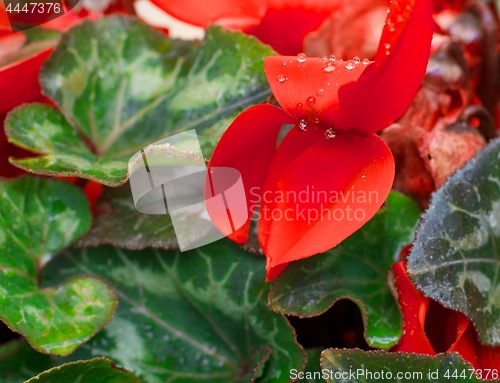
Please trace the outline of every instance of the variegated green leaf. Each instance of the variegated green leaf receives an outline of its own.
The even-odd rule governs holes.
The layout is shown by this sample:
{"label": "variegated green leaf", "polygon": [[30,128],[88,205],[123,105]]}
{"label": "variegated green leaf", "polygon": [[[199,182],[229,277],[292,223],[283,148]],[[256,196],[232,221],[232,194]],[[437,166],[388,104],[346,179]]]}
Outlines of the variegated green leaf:
{"label": "variegated green leaf", "polygon": [[264,100],[270,93],[263,71],[263,59],[274,52],[253,38],[217,27],[208,28],[205,41],[198,43],[169,39],[159,32],[131,17],[114,16],[93,22],[85,21],[64,34],[59,45],[43,66],[40,78],[44,93],[55,101],[59,109],[38,105],[23,106],[11,113],[5,126],[10,141],[43,156],[12,160],[15,165],[39,174],[58,175],[74,175],[115,186],[127,181],[127,164],[132,155],[146,146],[162,138],[187,130],[196,129],[205,156],[209,157],[220,136],[235,116],[247,106]]}
{"label": "variegated green leaf", "polygon": [[91,218],[87,200],[80,190],[66,182],[26,177],[10,181],[0,181],[0,318],[13,330],[25,336],[34,348],[41,352],[59,355],[67,355],[92,336],[110,320],[117,302],[114,294],[110,286],[98,278],[90,276],[76,276],[58,285],[40,286],[43,268],[60,252],[88,230]]}
{"label": "variegated green leaf", "polygon": [[96,358],[88,361],[81,361],[65,364],[59,367],[55,367],[36,376],[26,381],[25,383],[104,383],[142,383],[139,379],[130,372],[116,366],[113,361],[103,358]]}
{"label": "variegated green leaf", "polygon": [[417,287],[427,296],[438,301],[445,306],[464,313],[471,319],[482,343],[495,346],[500,345],[500,162],[500,138],[492,142],[452,176],[447,181],[433,196],[429,207],[422,220],[408,262],[408,274]]}
{"label": "variegated green leaf", "polygon": [[97,274],[109,280],[116,289],[120,303],[113,320],[103,331],[76,352],[72,357],[83,359],[96,356],[110,357],[137,374],[147,383],[227,382],[246,383],[253,379],[257,382],[289,382],[289,371],[294,368],[302,372],[304,361],[303,351],[296,342],[294,333],[285,318],[269,310],[267,304],[268,284],[264,283],[265,267],[263,258],[243,252],[238,246],[226,239],[185,253],[157,250],[129,251],[108,247],[90,248],[65,252],[54,265],[53,282],[80,272]]}
{"label": "variegated green leaf", "polygon": [[96,208],[98,212],[94,219],[93,226],[85,236],[77,242],[76,247],[95,247],[104,244],[108,244],[132,250],[143,249],[147,247],[166,249],[177,249],[178,245],[172,223],[169,215],[149,215],[138,212],[133,202],[130,186],[127,184],[117,188],[105,190]]}
{"label": "variegated green leaf", "polygon": [[[388,383],[441,383],[445,382],[464,383],[478,383],[483,381],[476,376],[474,368],[456,353],[439,354],[434,356],[404,353],[392,353],[380,351],[365,352],[360,350],[344,350],[328,349],[322,352],[321,360],[322,372],[326,381],[330,383],[377,383],[381,382]],[[486,370],[476,370],[485,376],[488,370],[488,377],[497,383],[499,375],[498,369],[493,375],[491,369]]]}
{"label": "variegated green leaf", "polygon": [[393,191],[387,199],[387,207],[380,210],[372,220],[334,249],[308,259],[295,262],[288,266],[272,287],[269,298],[271,308],[281,313],[306,317],[318,315],[329,309],[338,299],[345,298],[351,299],[359,306],[363,316],[366,330],[365,338],[372,347],[388,348],[394,345],[402,334],[402,316],[388,282],[390,268],[397,258],[401,249],[413,239],[415,226],[420,214],[418,206],[409,198]]}

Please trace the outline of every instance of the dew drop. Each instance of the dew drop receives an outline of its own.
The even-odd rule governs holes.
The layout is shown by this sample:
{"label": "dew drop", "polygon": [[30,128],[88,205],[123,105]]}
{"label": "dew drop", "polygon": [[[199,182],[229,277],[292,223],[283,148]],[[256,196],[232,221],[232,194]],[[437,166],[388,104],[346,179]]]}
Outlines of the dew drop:
{"label": "dew drop", "polygon": [[360,63],[360,58],[357,56],[356,55],[353,59],[353,60],[356,65]]}
{"label": "dew drop", "polygon": [[285,61],[283,61],[283,65],[286,66],[287,64],[287,62]]}
{"label": "dew drop", "polygon": [[307,57],[306,56],[304,53],[299,53],[297,56],[297,61],[300,62],[305,62]]}
{"label": "dew drop", "polygon": [[336,69],[335,61],[330,58],[324,62],[324,68],[325,72],[329,73]]}
{"label": "dew drop", "polygon": [[352,60],[348,60],[346,64],[346,69],[350,70],[354,69],[356,65],[355,63],[356,62]]}
{"label": "dew drop", "polygon": [[307,131],[307,121],[305,119],[301,119],[300,118],[299,123],[297,126],[300,130],[305,131]]}
{"label": "dew drop", "polygon": [[280,83],[283,83],[285,80],[286,79],[284,75],[283,74],[279,74],[277,78]]}
{"label": "dew drop", "polygon": [[364,65],[368,65],[370,61],[369,60],[368,58],[364,58],[362,61],[362,62]]}
{"label": "dew drop", "polygon": [[326,139],[332,139],[336,137],[336,132],[332,129],[331,128],[325,131],[325,135]]}
{"label": "dew drop", "polygon": [[364,174],[360,177],[363,179],[367,178],[366,177],[366,175]]}
{"label": "dew drop", "polygon": [[325,91],[324,88],[318,88],[316,92],[318,96],[323,96]]}
{"label": "dew drop", "polygon": [[390,43],[385,43],[384,47],[385,47],[386,50],[390,49]]}
{"label": "dew drop", "polygon": [[308,106],[313,107],[316,101],[316,100],[313,96],[309,96],[311,97],[308,97],[306,101]]}
{"label": "dew drop", "polygon": [[413,329],[410,331],[410,335],[413,336],[414,336],[415,332]]}
{"label": "dew drop", "polygon": [[299,103],[296,105],[296,109],[301,110],[303,109],[303,104],[301,103]]}
{"label": "dew drop", "polygon": [[331,60],[334,62],[335,62],[336,58],[334,55],[332,55],[328,58]]}
{"label": "dew drop", "polygon": [[315,124],[318,125],[320,121],[319,117],[316,117],[314,121]]}

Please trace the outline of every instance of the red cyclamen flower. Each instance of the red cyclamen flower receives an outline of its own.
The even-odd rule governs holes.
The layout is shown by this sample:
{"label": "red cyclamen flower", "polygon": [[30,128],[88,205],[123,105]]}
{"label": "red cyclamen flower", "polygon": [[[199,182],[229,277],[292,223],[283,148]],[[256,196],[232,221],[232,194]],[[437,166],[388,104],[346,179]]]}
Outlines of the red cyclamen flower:
{"label": "red cyclamen flower", "polygon": [[[376,213],[390,191],[394,176],[394,159],[386,144],[375,134],[401,116],[412,100],[425,74],[433,28],[431,0],[393,0],[388,15],[374,63],[360,62],[357,58],[346,62],[329,59],[297,57],[267,57],[264,64],[268,81],[277,100],[283,109],[270,105],[256,105],[242,112],[224,133],[210,161],[210,167],[231,167],[240,170],[248,199],[258,193],[260,203],[258,233],[259,240],[267,259],[267,280],[273,279],[289,262],[323,252],[335,246],[358,229]],[[247,240],[250,220],[244,226],[228,236],[240,244]],[[295,125],[298,129],[292,129],[277,147],[279,133],[285,124]],[[214,223],[221,229],[225,218],[210,210]],[[254,203],[248,203],[248,212],[251,217],[256,207]],[[376,194],[376,200],[369,200],[372,194]],[[309,194],[308,198],[300,198],[301,194]]]}
{"label": "red cyclamen flower", "polygon": [[271,45],[279,54],[296,54],[303,50],[304,37],[310,32],[317,30],[323,22],[330,14],[341,6],[342,2],[338,0],[316,0],[312,1],[296,0],[206,0],[202,1],[194,0],[152,0],[153,3],[178,19],[197,26],[206,27],[211,24],[218,24],[233,29],[242,30],[246,33],[255,36],[265,43]]}

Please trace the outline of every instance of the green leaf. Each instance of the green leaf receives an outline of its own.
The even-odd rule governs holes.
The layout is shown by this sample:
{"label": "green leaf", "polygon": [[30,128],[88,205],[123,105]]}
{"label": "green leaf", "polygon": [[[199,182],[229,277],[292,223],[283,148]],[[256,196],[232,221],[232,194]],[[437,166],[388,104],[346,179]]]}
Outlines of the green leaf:
{"label": "green leaf", "polygon": [[25,383],[67,383],[71,382],[86,383],[142,383],[139,379],[130,372],[120,368],[116,367],[113,361],[103,358],[97,358],[87,361],[81,361],[65,364],[61,366],[53,368],[38,375],[26,381]]}
{"label": "green leaf", "polygon": [[[116,289],[120,302],[114,318],[106,328],[87,344],[81,347],[72,357],[83,359],[99,355],[112,358],[141,377],[147,383],[235,382],[250,382],[254,376],[257,382],[289,382],[289,371],[293,368],[302,370],[305,358],[286,319],[267,308],[268,284],[264,283],[265,267],[264,258],[248,254],[226,239],[189,252],[162,251],[150,249],[139,251],[122,250],[106,246],[66,252],[57,261],[52,278],[63,278],[79,272],[94,273],[108,279]],[[65,270],[63,276],[56,270]]]}
{"label": "green leaf", "polygon": [[377,382],[396,383],[402,382],[409,383],[429,383],[458,382],[471,383],[482,382],[474,374],[474,368],[462,359],[458,353],[439,354],[434,356],[404,353],[392,353],[381,351],[366,352],[359,350],[342,350],[328,349],[322,352],[321,365],[326,371],[326,381],[330,383],[373,383]]}
{"label": "green leaf", "polygon": [[429,297],[452,309],[462,312],[469,317],[478,333],[481,343],[494,346],[500,346],[500,158],[500,139],[495,139],[472,160],[454,174],[433,196],[429,207],[422,219],[408,263],[408,275],[419,290]]}
{"label": "green leaf", "polygon": [[92,228],[82,239],[77,242],[76,247],[95,247],[104,244],[109,244],[118,247],[134,250],[143,249],[149,247],[165,249],[177,249],[178,245],[172,223],[169,215],[148,215],[139,213],[135,207],[131,192],[129,184],[116,188],[105,190],[96,208],[98,212],[94,219]]}
{"label": "green leaf", "polygon": [[26,177],[11,181],[0,181],[0,318],[13,330],[25,336],[33,347],[41,352],[59,355],[67,355],[92,336],[111,319],[116,303],[116,298],[111,288],[100,279],[89,276],[77,276],[56,286],[40,286],[41,271],[53,257],[87,231],[90,225],[91,218],[87,200],[79,189],[65,182]]}
{"label": "green leaf", "polygon": [[23,339],[16,339],[0,345],[0,375],[2,383],[18,383],[32,377],[42,371],[51,368],[53,365],[48,355],[38,353]]}
{"label": "green leaf", "polygon": [[322,350],[321,348],[316,348],[312,349],[306,349],[307,356],[308,360],[304,373],[304,379],[300,380],[301,382],[310,383],[324,383],[324,380],[322,379],[321,372],[320,358]]}
{"label": "green leaf", "polygon": [[418,206],[409,198],[394,192],[389,195],[387,202],[388,207],[382,209],[368,223],[337,247],[323,254],[304,260],[295,262],[288,266],[272,287],[269,297],[270,307],[277,312],[304,317],[316,316],[328,310],[338,299],[349,298],[359,306],[363,316],[366,331],[365,338],[370,346],[384,348],[389,348],[398,341],[402,333],[402,317],[397,303],[388,284],[388,274],[392,264],[396,261],[401,249],[413,239],[413,231],[419,216]]}
{"label": "green leaf", "polygon": [[127,179],[127,164],[132,155],[144,147],[165,137],[196,128],[205,157],[209,157],[219,138],[233,118],[247,106],[263,101],[270,93],[263,71],[263,59],[274,52],[254,39],[241,33],[231,32],[215,26],[208,28],[205,41],[201,43],[173,40],[133,18],[114,15],[94,22],[85,21],[64,34],[59,45],[43,66],[40,77],[44,93],[53,99],[60,109],[37,105],[23,106],[11,113],[6,123],[6,129],[10,142],[42,155],[34,158],[10,160],[17,166],[38,174],[79,176],[113,186],[123,184]]}

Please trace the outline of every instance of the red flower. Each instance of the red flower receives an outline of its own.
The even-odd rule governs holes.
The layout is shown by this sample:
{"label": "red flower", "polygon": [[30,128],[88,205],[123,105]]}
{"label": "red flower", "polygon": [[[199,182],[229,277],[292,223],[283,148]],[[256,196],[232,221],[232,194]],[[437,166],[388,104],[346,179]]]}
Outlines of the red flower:
{"label": "red flower", "polygon": [[[391,188],[394,175],[394,160],[389,149],[375,133],[390,124],[405,111],[415,94],[425,73],[433,27],[431,0],[401,0],[392,2],[374,64],[355,60],[335,62],[331,59],[296,57],[268,57],[265,61],[265,71],[273,92],[283,109],[270,105],[256,105],[241,113],[223,135],[210,161],[210,167],[231,167],[240,171],[248,201],[248,212],[251,217],[260,201],[258,234],[259,240],[267,259],[267,280],[273,279],[290,262],[323,252],[335,246],[367,222],[380,208]],[[233,240],[241,244],[247,240],[250,220],[233,234],[222,227],[228,216],[210,210],[214,223]],[[292,129],[277,147],[282,125],[294,125],[299,129]]]}
{"label": "red flower", "polygon": [[254,1],[236,0],[206,0],[202,1],[194,0],[150,0],[156,5],[175,17],[190,24],[205,27],[214,23],[233,29],[242,30],[251,35],[255,36],[265,43],[271,45],[279,54],[297,54],[303,50],[303,41],[306,34],[316,30],[328,16],[342,4],[340,0],[317,0],[313,1],[293,0],[258,0]]}
{"label": "red flower", "polygon": [[497,368],[500,364],[500,347],[489,347],[480,344],[471,322],[464,314],[444,307],[424,296],[421,292],[417,290],[408,277],[406,270],[405,262],[401,261],[395,264],[392,269],[395,276],[395,281],[398,297],[404,320],[403,335],[399,342],[391,351],[398,352],[408,352],[421,354],[434,355],[438,352],[457,352],[476,369],[490,369]]}

